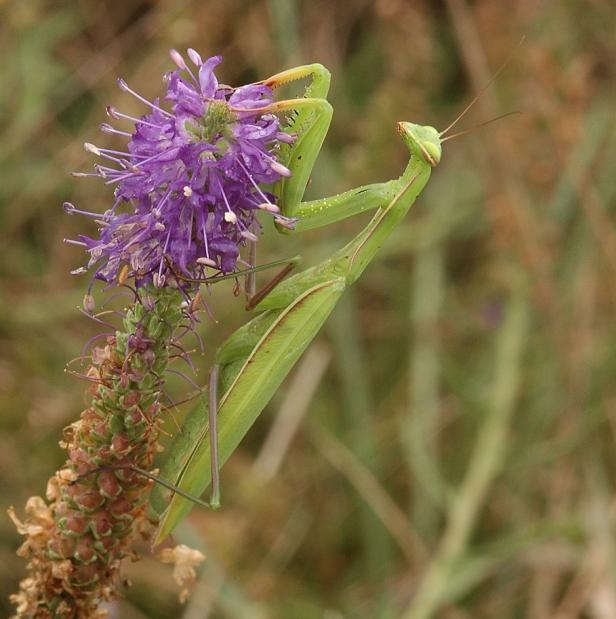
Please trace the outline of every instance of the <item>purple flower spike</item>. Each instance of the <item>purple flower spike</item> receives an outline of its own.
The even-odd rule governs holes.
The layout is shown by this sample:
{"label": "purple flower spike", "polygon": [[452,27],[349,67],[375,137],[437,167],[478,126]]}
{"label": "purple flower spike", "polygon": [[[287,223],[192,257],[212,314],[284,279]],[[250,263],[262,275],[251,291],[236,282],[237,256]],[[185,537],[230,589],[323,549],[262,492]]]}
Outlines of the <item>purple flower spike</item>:
{"label": "purple flower spike", "polygon": [[132,90],[124,80],[117,80],[121,89],[133,95],[151,109],[137,119],[108,106],[107,111],[110,118],[134,121],[133,133],[116,129],[107,123],[101,125],[102,132],[129,137],[126,149],[111,150],[86,143],[85,149],[102,159],[92,174],[77,173],[81,176],[99,176],[108,184],[115,186],[115,203],[103,214],[80,211],[71,205],[65,206],[66,211],[94,217],[99,225],[100,239],[81,235],[77,244],[85,246],[90,255],[89,265],[97,279],[110,283],[127,270],[138,286],[151,283],[160,288],[173,281],[185,289],[193,286],[192,280],[204,280],[207,267],[227,274],[235,270],[241,246],[255,239],[259,226],[256,217],[258,211],[269,213],[280,223],[291,227],[294,222],[281,216],[273,195],[262,190],[260,185],[274,183],[291,172],[276,158],[281,144],[287,144],[293,137],[281,130],[279,118],[262,110],[274,101],[271,89],[261,84],[250,84],[236,89],[219,84],[214,71],[223,58],[216,56],[203,61],[197,52],[191,49],[187,54],[196,68],[195,73],[176,50],[169,52],[178,69],[166,75],[167,90],[165,99],[171,103],[170,110],[165,109],[159,100],[149,101]]}

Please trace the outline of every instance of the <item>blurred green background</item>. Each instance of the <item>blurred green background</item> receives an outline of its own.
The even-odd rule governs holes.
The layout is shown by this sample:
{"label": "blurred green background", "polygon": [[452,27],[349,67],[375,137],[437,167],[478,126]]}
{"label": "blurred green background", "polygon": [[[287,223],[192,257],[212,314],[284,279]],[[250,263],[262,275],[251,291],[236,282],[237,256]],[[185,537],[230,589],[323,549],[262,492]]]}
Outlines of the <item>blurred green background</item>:
{"label": "blurred green background", "polygon": [[[214,514],[195,508],[176,538],[204,550],[208,557],[191,600],[180,607],[168,567],[149,559],[125,569],[133,585],[111,613],[118,618],[445,618],[616,618],[615,494],[616,356],[615,103],[616,11],[611,0],[548,1],[262,0],[72,1],[0,0],[0,457],[2,511],[44,491],[46,480],[64,459],[58,444],[62,428],[76,418],[83,404],[83,385],[62,370],[97,329],[77,311],[86,284],[67,273],[85,261],[79,250],[61,243],[92,225],[62,212],[64,199],[90,210],[107,209],[112,193],[98,181],[69,177],[93,164],[81,143],[113,144],[97,130],[107,103],[138,114],[144,110],[115,87],[119,75],[149,98],[161,92],[161,74],[172,67],[167,49],[194,47],[204,56],[222,53],[221,79],[231,85],[252,81],[297,64],[318,61],[331,68],[334,121],[309,188],[312,198],[361,184],[398,176],[407,154],[394,129],[399,119],[446,127],[510,53],[511,63],[459,126],[468,127],[508,111],[524,112],[447,143],[440,165],[410,215],[339,308],[223,471],[223,508]],[[363,222],[357,220],[291,239],[268,230],[259,248],[262,261],[301,253],[309,265],[355,234]],[[247,318],[228,288],[216,290],[210,302],[218,323],[203,319],[206,356],[195,355],[202,383],[216,345]],[[24,573],[24,563],[14,555],[20,540],[7,516],[0,518],[0,616],[10,616],[9,596]],[[174,379],[169,388],[178,394],[187,388]]]}

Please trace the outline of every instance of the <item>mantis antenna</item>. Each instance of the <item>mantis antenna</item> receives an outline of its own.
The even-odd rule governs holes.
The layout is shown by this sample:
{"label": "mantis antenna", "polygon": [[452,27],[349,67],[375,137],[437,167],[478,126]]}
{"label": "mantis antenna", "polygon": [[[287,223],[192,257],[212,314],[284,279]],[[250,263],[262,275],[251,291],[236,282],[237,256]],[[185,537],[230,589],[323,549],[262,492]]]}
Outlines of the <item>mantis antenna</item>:
{"label": "mantis antenna", "polygon": [[442,139],[442,142],[444,142],[460,136],[465,135],[475,130],[492,123],[512,115],[521,114],[522,112],[518,110],[509,112],[496,116],[496,117],[478,124],[466,129],[450,135]]}
{"label": "mantis antenna", "polygon": [[510,52],[508,56],[496,71],[487,83],[455,119],[452,123],[439,133],[439,136],[443,136],[449,131],[464,117],[483,95],[507,66],[510,62],[515,52],[523,42],[525,37],[523,36],[512,51]]}

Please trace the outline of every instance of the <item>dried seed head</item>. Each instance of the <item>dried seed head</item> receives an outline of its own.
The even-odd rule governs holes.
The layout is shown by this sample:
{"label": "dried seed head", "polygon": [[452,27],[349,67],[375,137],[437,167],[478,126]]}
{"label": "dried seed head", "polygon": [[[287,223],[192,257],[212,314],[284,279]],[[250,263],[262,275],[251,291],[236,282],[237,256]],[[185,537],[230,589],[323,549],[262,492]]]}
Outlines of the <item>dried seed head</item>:
{"label": "dried seed head", "polygon": [[199,551],[182,544],[180,544],[172,548],[166,548],[161,551],[160,556],[161,561],[165,563],[170,563],[174,564],[173,577],[181,588],[180,597],[180,601],[184,602],[188,595],[188,587],[193,584],[196,578],[196,568],[205,560],[205,556]]}

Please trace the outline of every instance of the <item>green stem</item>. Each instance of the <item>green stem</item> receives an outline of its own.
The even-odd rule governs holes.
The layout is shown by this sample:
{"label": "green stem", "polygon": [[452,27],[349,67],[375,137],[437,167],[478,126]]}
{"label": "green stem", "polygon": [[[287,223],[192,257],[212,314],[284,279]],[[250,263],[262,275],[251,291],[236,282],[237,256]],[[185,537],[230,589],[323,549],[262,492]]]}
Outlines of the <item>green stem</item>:
{"label": "green stem", "polygon": [[411,319],[412,339],[409,375],[409,404],[408,419],[402,432],[412,476],[417,480],[412,499],[413,521],[426,542],[435,540],[438,512],[446,500],[448,491],[443,481],[437,462],[436,428],[439,421],[439,342],[437,326],[442,303],[444,280],[444,261],[441,247],[435,243],[420,249],[417,254],[412,286],[413,301]]}
{"label": "green stem", "polygon": [[26,536],[21,555],[28,558],[28,577],[22,581],[19,592],[11,598],[18,608],[16,617],[32,619],[69,619],[98,616],[97,610],[101,603],[114,597],[118,581],[117,574],[123,557],[132,551],[135,544],[143,541],[144,520],[143,505],[150,491],[149,478],[167,484],[149,472],[157,449],[164,373],[169,363],[169,348],[176,329],[184,320],[181,310],[182,296],[175,290],[141,289],[142,298],[151,297],[147,306],[137,302],[127,309],[121,326],[102,348],[94,348],[86,375],[89,380],[87,404],[78,421],[64,430],[64,442],[69,456],[65,464],[50,481],[49,504],[37,497],[32,498],[26,511],[28,515],[23,531]]}
{"label": "green stem", "polygon": [[[351,287],[340,300],[333,316],[332,332],[342,389],[343,405],[351,450],[360,462],[378,478],[381,468],[381,464],[376,443],[376,420],[373,414],[374,406],[366,368],[366,354],[360,337],[361,329],[358,323],[357,308],[354,291]],[[365,570],[373,582],[386,578],[388,569],[391,564],[391,547],[386,531],[372,509],[365,501],[361,501],[359,507],[359,520],[363,549],[362,557],[364,561]]]}
{"label": "green stem", "polygon": [[501,469],[506,451],[509,423],[515,407],[521,364],[528,327],[528,304],[525,293],[517,289],[509,304],[504,324],[497,342],[496,365],[490,411],[483,424],[464,479],[451,504],[447,525],[436,554],[413,599],[403,615],[403,619],[426,619],[434,615],[444,600],[453,571],[464,553],[489,487]]}

